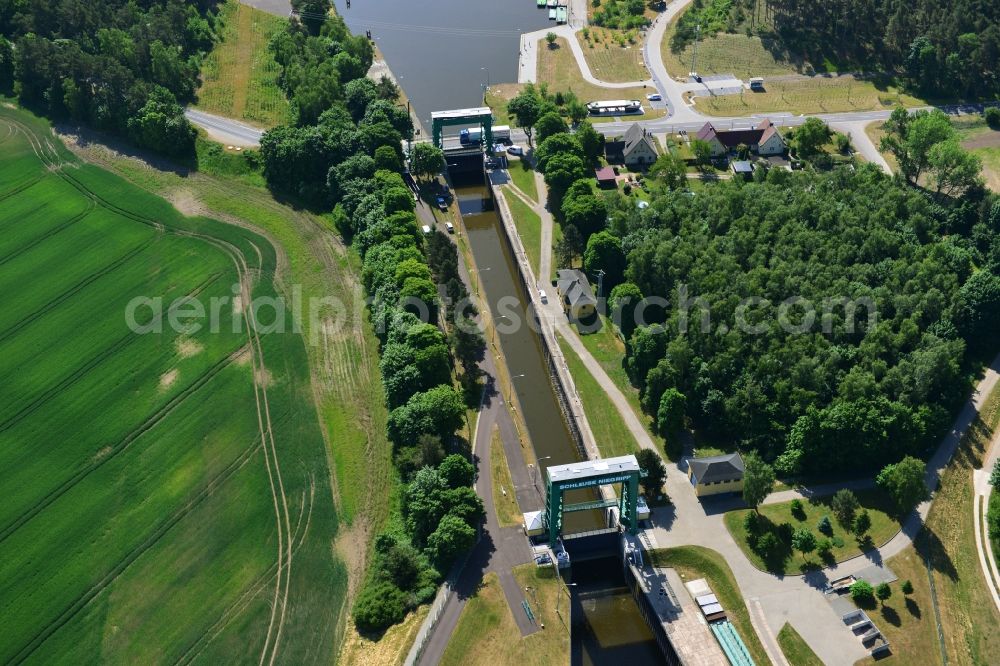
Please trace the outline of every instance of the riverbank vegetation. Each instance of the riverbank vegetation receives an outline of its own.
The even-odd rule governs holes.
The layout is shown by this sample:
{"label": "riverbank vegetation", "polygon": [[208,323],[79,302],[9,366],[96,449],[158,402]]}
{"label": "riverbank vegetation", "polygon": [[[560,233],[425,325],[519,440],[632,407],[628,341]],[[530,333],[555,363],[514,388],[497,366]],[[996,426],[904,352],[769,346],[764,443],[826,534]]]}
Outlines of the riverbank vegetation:
{"label": "riverbank vegetation", "polygon": [[289,121],[290,106],[279,83],[280,68],[269,46],[270,40],[287,24],[287,19],[277,17],[235,0],[229,0],[220,7],[216,30],[219,39],[201,63],[201,84],[198,90],[196,107],[204,111],[268,127]]}
{"label": "riverbank vegetation", "polygon": [[[698,0],[679,17],[669,36],[669,48],[675,55],[694,43],[700,26],[700,37],[710,44],[714,35],[740,36],[728,41],[732,53],[760,53],[761,45],[772,57],[772,62],[790,62],[803,72],[854,71],[892,75],[906,89],[925,96],[971,98],[992,97],[1000,91],[1000,68],[997,60],[1000,49],[1000,8],[994,3],[978,0],[923,0],[903,6],[884,0],[838,0],[825,6],[825,11],[815,11],[815,4],[796,0]],[[766,67],[768,58],[762,54],[760,59]]]}
{"label": "riverbank vegetation", "polygon": [[[484,344],[471,319],[476,312],[458,307],[468,295],[458,273],[457,249],[443,233],[421,234],[417,222],[414,192],[401,176],[402,139],[412,137],[413,125],[407,113],[393,104],[396,88],[378,84],[364,77],[373,59],[369,41],[351,36],[339,17],[302,25],[292,23],[271,41],[276,60],[282,65],[282,81],[296,117],[298,126],[280,126],[266,133],[260,142],[264,173],[272,190],[323,211],[333,208],[332,223],[362,258],[362,282],[371,299],[369,312],[381,349],[381,375],[389,411],[386,430],[402,486],[400,512],[375,539],[371,566],[352,609],[357,630],[375,636],[430,599],[453,563],[473,546],[485,508],[471,487],[475,471],[468,459],[468,442],[455,435],[463,427],[467,401],[478,399],[478,364]],[[325,57],[331,48],[337,51],[332,59]],[[440,301],[439,290],[449,297]]]}

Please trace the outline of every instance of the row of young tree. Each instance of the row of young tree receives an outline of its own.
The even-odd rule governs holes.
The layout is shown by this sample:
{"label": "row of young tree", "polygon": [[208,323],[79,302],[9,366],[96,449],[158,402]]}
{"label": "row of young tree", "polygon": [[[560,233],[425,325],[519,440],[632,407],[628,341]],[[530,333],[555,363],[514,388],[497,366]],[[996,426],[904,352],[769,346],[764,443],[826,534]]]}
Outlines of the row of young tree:
{"label": "row of young tree", "polygon": [[193,100],[202,56],[212,45],[217,27],[216,0],[185,2],[178,0],[151,0],[141,3],[116,0],[89,2],[78,0],[38,2],[14,0],[0,3],[0,92],[14,92],[25,106],[54,119],[66,119],[88,124],[108,132],[126,135],[138,145],[172,156],[191,156],[196,133],[184,118],[182,105]]}
{"label": "row of young tree", "polygon": [[693,7],[681,19],[672,44],[674,51],[679,50],[694,40],[696,24],[701,24],[702,36],[723,30],[761,35],[781,53],[789,52],[817,64],[829,60],[848,68],[879,72],[887,70],[901,74],[911,88],[931,97],[950,95],[991,98],[1000,93],[1000,4],[990,0],[915,0],[909,3],[890,0],[834,0],[818,3],[813,0],[695,0]]}
{"label": "row of young tree", "polygon": [[[619,313],[626,340],[626,370],[641,393],[642,407],[659,423],[667,439],[684,422],[708,435],[759,452],[783,474],[875,469],[908,455],[921,456],[934,444],[963,396],[976,361],[991,353],[991,333],[1000,322],[1000,201],[973,180],[959,200],[887,177],[872,166],[821,173],[772,170],[756,182],[722,182],[694,196],[665,191],[643,212],[627,206],[611,206],[609,232],[619,237],[628,260],[624,282],[611,291],[610,310]],[[666,298],[667,306],[646,308],[639,327],[634,322],[636,304],[649,295]]]}
{"label": "row of young tree", "polygon": [[457,250],[444,234],[425,236],[418,227],[414,193],[402,178],[402,141],[413,134],[411,117],[396,104],[398,89],[386,79],[376,83],[364,76],[372,61],[369,42],[350,35],[340,18],[323,18],[322,7],[300,6],[303,22],[293,22],[270,43],[282,68],[281,81],[296,112],[296,125],[273,128],[260,141],[264,173],[271,190],[320,210],[332,210],[334,224],[362,258],[362,283],[369,295],[371,320],[380,342],[380,371],[390,413],[386,426],[395,464],[403,483],[401,525],[376,537],[372,565],[352,610],[357,628],[374,634],[402,620],[408,611],[429,600],[454,560],[472,547],[485,509],[471,486],[475,471],[455,433],[463,424],[467,401],[452,379],[458,373],[468,387],[475,384],[484,341],[471,321],[475,309],[456,307],[469,296],[459,276]]}

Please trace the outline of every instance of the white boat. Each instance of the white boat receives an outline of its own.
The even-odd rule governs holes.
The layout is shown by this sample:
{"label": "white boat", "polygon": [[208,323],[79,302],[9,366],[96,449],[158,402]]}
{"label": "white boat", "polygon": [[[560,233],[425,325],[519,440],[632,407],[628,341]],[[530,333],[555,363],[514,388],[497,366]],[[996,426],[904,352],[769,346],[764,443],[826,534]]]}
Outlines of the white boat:
{"label": "white boat", "polygon": [[553,7],[549,9],[549,11],[548,16],[549,20],[555,20],[557,16],[557,8]]}
{"label": "white boat", "polygon": [[558,6],[558,0],[547,0],[547,7],[552,8],[554,8]]}

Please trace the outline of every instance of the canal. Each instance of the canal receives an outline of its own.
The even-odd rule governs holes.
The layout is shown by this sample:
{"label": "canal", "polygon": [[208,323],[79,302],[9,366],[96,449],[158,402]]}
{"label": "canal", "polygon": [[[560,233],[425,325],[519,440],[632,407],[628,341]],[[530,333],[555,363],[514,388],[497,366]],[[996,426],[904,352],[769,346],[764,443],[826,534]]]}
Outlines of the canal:
{"label": "canal", "polygon": [[[496,341],[502,350],[543,479],[546,467],[580,460],[581,456],[563,418],[552,386],[540,336],[528,323],[529,311],[515,264],[488,189],[480,182],[456,182],[455,192],[476,265],[476,276],[494,319],[498,331]],[[571,568],[571,589],[574,605],[571,650],[573,666],[618,666],[623,662],[636,666],[662,663],[663,659],[655,640],[639,611],[625,583],[620,562],[613,558],[575,564]],[[602,511],[568,513],[564,522],[565,531],[569,533],[604,527]],[[567,493],[567,502],[578,502],[596,498],[592,490]]]}
{"label": "canal", "polygon": [[417,3],[412,0],[351,0],[351,7],[347,9],[347,0],[335,0],[336,8],[354,34],[364,34],[368,29],[412,103],[416,113],[424,127],[429,128],[431,111],[481,106],[484,85],[517,81],[518,56],[521,33],[535,31],[554,24],[548,21],[546,10],[537,8],[534,0],[437,0]]}

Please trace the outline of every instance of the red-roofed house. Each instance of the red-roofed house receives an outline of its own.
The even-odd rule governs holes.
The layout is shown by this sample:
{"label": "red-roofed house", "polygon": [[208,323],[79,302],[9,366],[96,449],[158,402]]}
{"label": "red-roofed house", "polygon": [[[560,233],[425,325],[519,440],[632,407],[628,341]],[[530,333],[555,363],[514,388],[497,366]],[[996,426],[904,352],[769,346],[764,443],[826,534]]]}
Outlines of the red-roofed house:
{"label": "red-roofed house", "polygon": [[787,147],[776,126],[767,118],[754,128],[738,130],[718,130],[708,121],[697,134],[695,138],[705,141],[711,146],[713,156],[718,157],[733,151],[741,144],[749,147],[752,152],[762,156],[780,155],[786,151]]}

